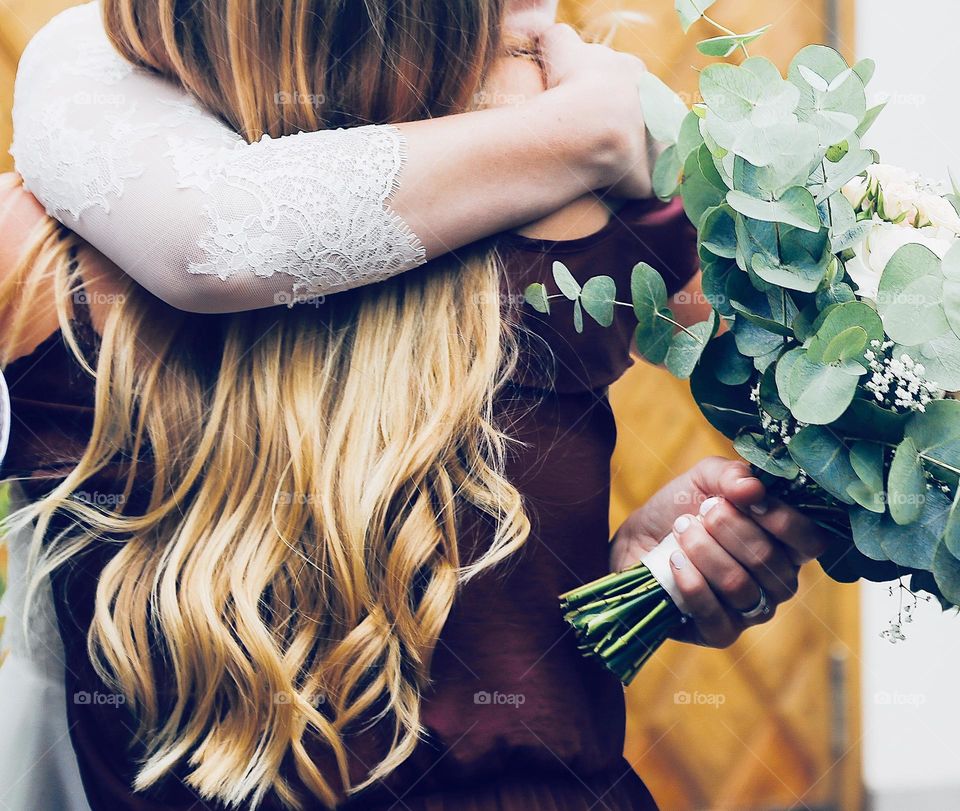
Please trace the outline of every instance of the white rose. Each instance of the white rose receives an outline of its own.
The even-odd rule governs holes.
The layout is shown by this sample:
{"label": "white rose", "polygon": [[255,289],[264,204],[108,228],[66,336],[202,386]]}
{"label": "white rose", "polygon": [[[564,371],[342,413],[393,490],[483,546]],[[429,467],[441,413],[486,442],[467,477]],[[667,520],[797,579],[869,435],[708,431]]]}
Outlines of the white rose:
{"label": "white rose", "polygon": [[934,227],[948,230],[955,235],[960,236],[960,216],[952,204],[946,198],[933,194],[929,194],[922,199],[918,206],[921,222],[929,222]]}
{"label": "white rose", "polygon": [[855,177],[842,188],[842,193],[851,204],[855,210],[859,210],[869,190],[869,182],[867,178],[863,177]]}
{"label": "white rose", "polygon": [[942,259],[956,241],[955,235],[947,229],[931,227],[917,229],[885,222],[877,221],[863,242],[856,250],[856,255],[845,264],[847,272],[858,286],[858,296],[875,301],[877,297],[881,276],[891,257],[904,245],[912,243],[924,245]]}

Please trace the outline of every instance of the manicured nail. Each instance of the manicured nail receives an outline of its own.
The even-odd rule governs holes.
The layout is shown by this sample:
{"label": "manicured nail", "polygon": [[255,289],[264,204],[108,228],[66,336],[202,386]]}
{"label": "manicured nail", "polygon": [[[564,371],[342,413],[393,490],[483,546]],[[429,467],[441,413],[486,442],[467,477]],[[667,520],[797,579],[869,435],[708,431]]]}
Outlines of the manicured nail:
{"label": "manicured nail", "polygon": [[687,530],[692,524],[692,520],[690,516],[686,515],[682,515],[676,519],[674,525],[674,532],[677,534],[681,534]]}
{"label": "manicured nail", "polygon": [[699,511],[700,516],[705,516],[716,506],[721,503],[722,499],[719,497],[710,497],[701,504]]}
{"label": "manicured nail", "polygon": [[672,567],[679,570],[685,567],[687,561],[686,557],[682,551],[676,550],[670,556],[670,562]]}
{"label": "manicured nail", "polygon": [[761,503],[751,505],[750,510],[755,514],[761,516],[766,514],[769,509],[768,505],[764,502],[759,502]]}

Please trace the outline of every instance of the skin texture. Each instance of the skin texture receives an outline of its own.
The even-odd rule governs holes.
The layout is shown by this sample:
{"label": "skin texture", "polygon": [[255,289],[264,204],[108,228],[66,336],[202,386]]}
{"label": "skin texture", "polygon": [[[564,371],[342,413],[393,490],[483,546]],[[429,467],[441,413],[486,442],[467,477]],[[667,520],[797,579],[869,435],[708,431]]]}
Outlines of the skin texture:
{"label": "skin texture", "polygon": [[390,205],[420,237],[430,259],[484,237],[533,222],[598,188],[622,198],[641,198],[651,196],[651,147],[647,140],[637,83],[646,69],[640,60],[598,45],[585,44],[568,26],[554,25],[540,29],[545,19],[538,11],[535,29],[513,33],[538,35],[545,65],[547,91],[528,98],[521,93],[494,109],[400,125],[408,145],[407,165]]}
{"label": "skin texture", "polygon": [[[799,567],[827,550],[827,537],[814,523],[797,511],[767,498],[764,487],[744,463],[711,456],[666,486],[625,521],[616,534],[611,550],[611,567],[618,571],[634,564],[672,530],[677,535],[682,553],[675,553],[670,561],[680,590],[691,609],[692,622],[685,626],[677,638],[716,647],[728,647],[748,626],[772,620],[777,605],[791,598],[796,592]],[[747,622],[738,613],[757,606],[762,585],[771,608],[770,614]]]}

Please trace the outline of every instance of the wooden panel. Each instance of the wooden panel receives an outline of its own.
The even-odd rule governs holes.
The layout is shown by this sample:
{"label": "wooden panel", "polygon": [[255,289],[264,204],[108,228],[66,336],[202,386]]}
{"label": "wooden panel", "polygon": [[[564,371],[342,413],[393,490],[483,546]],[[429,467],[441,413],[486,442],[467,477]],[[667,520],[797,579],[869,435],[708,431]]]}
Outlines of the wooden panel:
{"label": "wooden panel", "polygon": [[[814,566],[803,572],[801,594],[768,625],[754,629],[728,651],[710,651],[672,643],[653,659],[628,691],[628,735],[626,753],[666,811],[834,807],[850,811],[861,806],[859,737],[858,604],[856,587],[833,584]],[[734,456],[728,442],[705,423],[690,399],[688,386],[661,370],[639,365],[613,388],[612,397],[621,435],[614,463],[615,486],[611,513],[614,526],[664,483],[710,454]],[[685,38],[676,20],[673,0],[621,2],[614,0],[575,0],[564,4],[565,18],[582,28],[602,32],[612,10],[640,10],[647,18],[646,24],[621,26],[614,40],[617,47],[637,53],[689,102],[696,100],[697,68],[711,62],[694,48],[696,40],[716,33],[702,22]],[[775,27],[750,52],[770,57],[783,68],[794,53],[809,42],[837,43],[852,57],[852,1],[797,3],[792,0],[769,0],[764,4],[720,0],[709,13],[736,30],[750,30],[771,21]],[[841,718],[834,717],[834,689],[846,691],[838,695]]]}

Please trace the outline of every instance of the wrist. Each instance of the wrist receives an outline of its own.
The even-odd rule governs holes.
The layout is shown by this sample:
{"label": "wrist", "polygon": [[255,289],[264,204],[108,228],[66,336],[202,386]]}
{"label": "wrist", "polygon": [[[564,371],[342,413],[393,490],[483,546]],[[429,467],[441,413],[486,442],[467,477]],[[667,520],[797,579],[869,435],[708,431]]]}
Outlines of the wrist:
{"label": "wrist", "polygon": [[591,190],[613,185],[621,176],[631,154],[631,135],[617,120],[615,116],[599,114],[595,100],[588,98],[588,83],[559,85],[541,94],[535,101],[541,108],[537,115],[551,130],[549,134],[555,153],[581,180]]}

